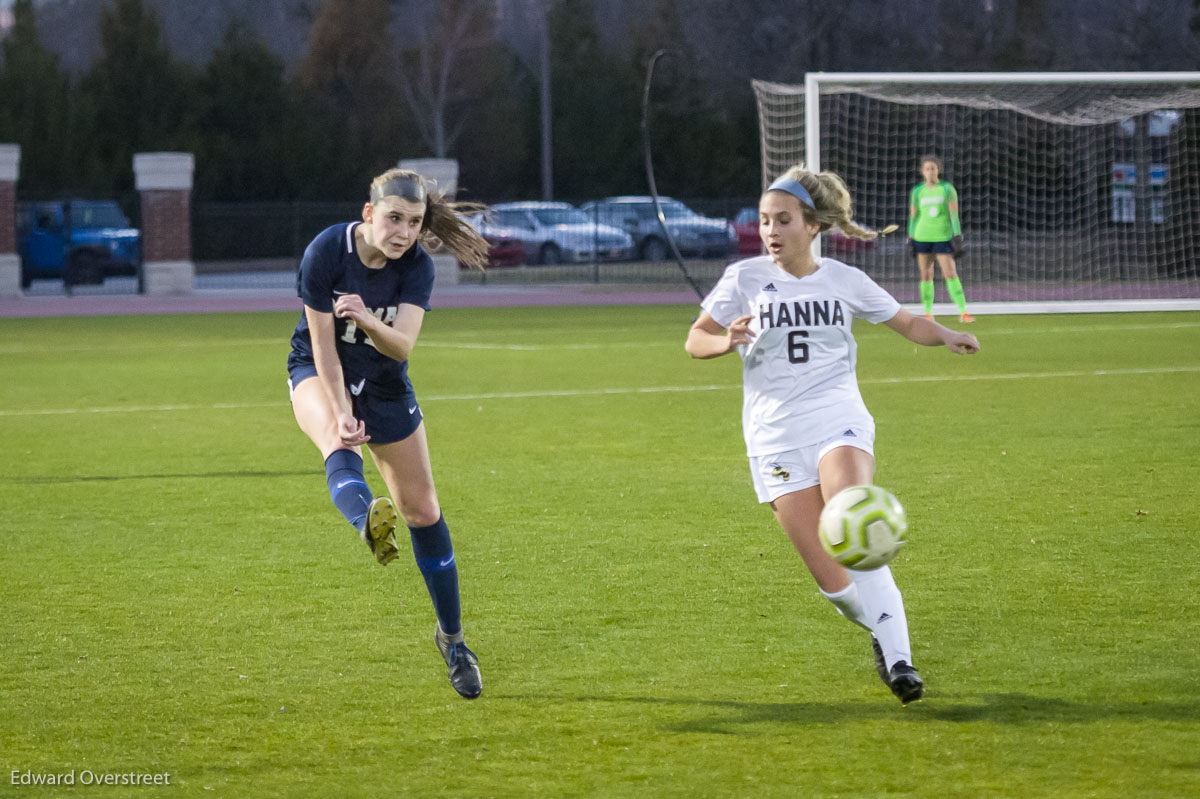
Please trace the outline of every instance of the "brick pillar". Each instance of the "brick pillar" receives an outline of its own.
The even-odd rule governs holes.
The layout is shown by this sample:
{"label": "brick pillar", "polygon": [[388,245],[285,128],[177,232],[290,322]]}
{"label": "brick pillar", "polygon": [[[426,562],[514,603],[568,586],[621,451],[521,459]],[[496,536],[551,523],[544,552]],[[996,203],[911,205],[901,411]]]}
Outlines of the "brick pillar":
{"label": "brick pillar", "polygon": [[18,297],[22,295],[20,278],[21,274],[21,259],[17,252],[16,231],[16,186],[19,174],[20,146],[15,144],[0,144],[0,296]]}
{"label": "brick pillar", "polygon": [[[438,191],[444,192],[447,200],[454,200],[456,195],[459,166],[457,159],[431,158],[403,159],[397,163],[397,167],[415,172],[436,183]],[[459,284],[459,264],[456,258],[444,251],[432,255],[435,271],[434,292],[439,287]]]}
{"label": "brick pillar", "polygon": [[141,199],[143,270],[143,292],[148,295],[179,295],[194,293],[195,267],[191,259],[190,199],[193,182],[194,158],[192,153],[139,153],[132,156],[136,187]]}

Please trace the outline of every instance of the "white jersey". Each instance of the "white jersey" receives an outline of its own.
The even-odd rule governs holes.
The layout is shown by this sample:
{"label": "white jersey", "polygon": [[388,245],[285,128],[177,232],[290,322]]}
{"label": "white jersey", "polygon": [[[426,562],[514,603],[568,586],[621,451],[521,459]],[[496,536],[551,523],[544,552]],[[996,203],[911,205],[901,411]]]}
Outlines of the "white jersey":
{"label": "white jersey", "polygon": [[786,272],[765,255],[731,263],[718,283],[701,304],[717,323],[727,328],[739,315],[752,314],[751,330],[757,334],[752,343],[738,348],[743,361],[743,431],[749,456],[768,455],[814,445],[841,433],[846,428],[858,424],[874,431],[874,423],[862,400],[856,377],[856,344],[851,332],[852,318],[859,317],[876,324],[893,318],[901,304],[859,269],[829,258],[819,258],[817,271],[800,279]]}

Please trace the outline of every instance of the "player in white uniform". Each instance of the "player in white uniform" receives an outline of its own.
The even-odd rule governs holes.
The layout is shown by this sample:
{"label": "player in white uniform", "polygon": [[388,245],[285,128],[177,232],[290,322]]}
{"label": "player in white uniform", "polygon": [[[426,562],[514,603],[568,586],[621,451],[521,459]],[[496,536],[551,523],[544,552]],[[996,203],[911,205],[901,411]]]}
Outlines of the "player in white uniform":
{"label": "player in white uniform", "polygon": [[980,348],[976,338],[907,312],[861,270],[829,258],[814,259],[811,246],[816,235],[835,226],[851,237],[872,238],[876,235],[853,222],[850,195],[843,181],[831,171],[815,174],[798,165],[770,185],[760,200],[760,234],[769,254],[733,263],[701,305],[703,310],[689,332],[685,349],[694,358],[714,358],[736,350],[743,357],[743,430],[758,500],[769,505],[825,595],[846,618],[870,631],[878,675],[904,704],[923,696],[923,682],[913,664],[903,600],[888,567],[862,572],[846,570],[822,550],[817,534],[818,519],[825,502],[845,487],[873,482],[875,423],[864,405],[856,380],[856,344],[850,328],[855,317],[886,325],[914,343],[971,354]]}

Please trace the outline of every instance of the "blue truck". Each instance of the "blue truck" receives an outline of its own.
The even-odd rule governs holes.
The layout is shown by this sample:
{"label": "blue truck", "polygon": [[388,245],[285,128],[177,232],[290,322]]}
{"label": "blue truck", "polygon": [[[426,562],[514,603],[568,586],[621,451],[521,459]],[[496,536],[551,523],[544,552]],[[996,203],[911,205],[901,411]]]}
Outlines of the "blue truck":
{"label": "blue truck", "polygon": [[142,256],[140,231],[132,226],[116,201],[86,200],[62,200],[58,201],[19,203],[17,207],[17,247],[21,260],[21,286],[26,289],[34,279],[62,279],[66,288],[77,285],[102,283],[109,276],[135,276],[139,274]]}

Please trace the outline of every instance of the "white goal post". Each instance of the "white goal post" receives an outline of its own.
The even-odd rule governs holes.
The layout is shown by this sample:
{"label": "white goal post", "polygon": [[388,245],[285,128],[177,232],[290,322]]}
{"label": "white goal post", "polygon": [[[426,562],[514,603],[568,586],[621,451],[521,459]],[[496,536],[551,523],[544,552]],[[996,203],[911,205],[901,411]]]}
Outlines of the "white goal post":
{"label": "white goal post", "polygon": [[794,164],[838,172],[851,188],[857,220],[875,228],[899,223],[901,231],[865,247],[836,236],[821,237],[823,252],[861,266],[905,303],[917,301],[917,277],[904,234],[910,189],[920,181],[919,158],[934,153],[944,162],[943,176],[957,187],[966,252],[959,265],[969,303],[1042,303],[1036,310],[1124,308],[1200,308],[1200,72],[1014,73],[808,73],[802,85],[753,81],[759,114],[763,186]]}

